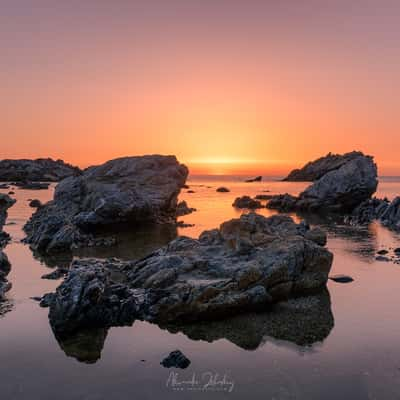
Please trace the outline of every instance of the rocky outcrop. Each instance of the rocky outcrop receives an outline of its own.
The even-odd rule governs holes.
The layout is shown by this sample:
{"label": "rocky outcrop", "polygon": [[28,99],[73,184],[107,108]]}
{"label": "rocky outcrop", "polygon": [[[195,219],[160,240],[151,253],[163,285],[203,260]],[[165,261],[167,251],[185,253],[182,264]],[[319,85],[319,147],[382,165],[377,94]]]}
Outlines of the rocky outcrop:
{"label": "rocky outcrop", "polygon": [[232,205],[233,207],[243,209],[254,209],[263,208],[263,206],[259,200],[252,199],[251,197],[247,196],[243,196],[235,199]]}
{"label": "rocky outcrop", "polygon": [[377,169],[372,157],[363,155],[362,153],[349,153],[353,155],[347,162],[341,163],[339,168],[329,171],[317,180],[297,197],[286,195],[280,195],[273,197],[267,205],[268,208],[278,209],[280,211],[304,211],[313,212],[320,211],[339,212],[343,213],[350,212],[361,203],[371,197],[376,190],[378,182],[377,179]]}
{"label": "rocky outcrop", "polygon": [[361,225],[370,223],[374,220],[378,220],[385,226],[391,229],[400,230],[400,197],[396,197],[391,202],[387,199],[381,199],[375,198],[367,200],[360,204],[352,213],[352,214],[346,217],[345,221],[355,225]]}
{"label": "rocky outcrop", "polygon": [[[55,331],[67,333],[79,328],[131,324],[136,318],[159,322],[201,320],[225,318],[231,315],[253,310],[266,309],[269,305],[282,299],[316,291],[325,286],[331,266],[333,256],[328,250],[313,241],[309,228],[304,224],[296,225],[290,217],[278,215],[268,218],[252,213],[223,223],[219,229],[203,232],[197,240],[186,237],[180,237],[140,261],[125,262],[114,259],[103,261],[95,259],[74,260],[67,278],[57,289],[50,303],[50,321]],[[320,235],[316,235],[320,244]]]}
{"label": "rocky outcrop", "polygon": [[4,300],[5,293],[11,289],[11,284],[6,278],[9,273],[11,269],[11,265],[6,254],[2,250],[9,240],[9,235],[2,231],[3,226],[5,223],[7,216],[7,210],[17,201],[5,194],[0,194],[0,301]]}
{"label": "rocky outcrop", "polygon": [[179,164],[174,156],[153,156],[129,157],[112,160],[102,165],[88,168],[82,175],[64,179],[56,188],[53,200],[39,208],[24,227],[27,234],[26,242],[30,244],[33,249],[42,252],[64,251],[83,246],[112,244],[113,240],[108,237],[100,242],[95,238],[97,232],[106,230],[118,224],[130,225],[134,228],[141,224],[159,224],[175,222],[177,202],[177,197],[188,175],[188,169],[183,165]]}
{"label": "rocky outcrop", "polygon": [[79,175],[81,171],[79,168],[66,163],[61,160],[54,160],[50,158],[42,158],[33,160],[25,159],[17,159],[13,160],[9,159],[0,160],[0,181],[31,182],[45,181],[46,182],[57,182],[67,177]]}
{"label": "rocky outcrop", "polygon": [[308,163],[300,169],[296,169],[290,172],[290,174],[282,181],[308,181],[312,182],[317,180],[329,172],[336,170],[340,168],[345,164],[361,156],[364,156],[362,152],[353,151],[342,155],[329,153],[325,156],[313,161]]}

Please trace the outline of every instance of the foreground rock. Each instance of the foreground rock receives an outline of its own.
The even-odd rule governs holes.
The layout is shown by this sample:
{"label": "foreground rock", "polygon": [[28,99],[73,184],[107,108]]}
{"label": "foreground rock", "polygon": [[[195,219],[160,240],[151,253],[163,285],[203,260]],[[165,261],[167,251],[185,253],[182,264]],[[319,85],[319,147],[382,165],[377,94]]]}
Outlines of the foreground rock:
{"label": "foreground rock", "polygon": [[346,162],[341,162],[339,167],[328,172],[323,175],[297,197],[292,196],[287,194],[283,195],[274,196],[267,205],[268,208],[276,209],[283,212],[292,211],[299,211],[316,212],[318,211],[339,212],[343,213],[350,212],[364,201],[370,198],[376,190],[378,182],[377,179],[377,169],[372,157],[363,155],[362,153],[354,152],[351,157],[342,156]]}
{"label": "foreground rock", "polygon": [[37,210],[24,228],[27,235],[26,242],[30,244],[33,249],[42,252],[49,252],[70,250],[75,247],[103,245],[116,243],[111,236],[97,240],[94,234],[101,230],[107,230],[118,224],[123,224],[135,227],[141,224],[157,224],[172,223],[176,221],[177,197],[188,175],[188,169],[183,165],[179,164],[174,156],[156,156],[128,157],[109,161],[102,165],[88,168],[81,176],[65,178],[55,189],[54,199]]}
{"label": "foreground rock", "polygon": [[325,156],[310,162],[305,165],[300,169],[296,169],[290,172],[290,174],[282,181],[301,181],[305,182],[308,181],[312,182],[318,180],[329,172],[336,170],[340,168],[345,164],[363,155],[364,154],[360,152],[354,151],[342,155],[329,153]]}
{"label": "foreground rock", "polygon": [[316,291],[325,286],[331,266],[333,256],[328,250],[306,237],[310,231],[304,224],[296,225],[291,218],[279,215],[268,218],[252,213],[223,223],[219,229],[203,232],[198,240],[182,237],[177,238],[168,245],[139,261],[125,262],[114,259],[103,261],[94,259],[74,260],[67,278],[57,289],[51,300],[49,317],[53,327],[57,332],[66,333],[85,327],[131,324],[136,318],[161,322],[219,319],[243,312],[262,309],[279,300]]}
{"label": "foreground rock", "polygon": [[66,163],[60,159],[56,161],[50,158],[44,159],[42,158],[33,160],[25,159],[18,159],[14,160],[6,159],[0,161],[0,181],[31,182],[38,182],[43,181],[52,182],[56,182],[68,177],[78,175],[82,172],[79,168]]}
{"label": "foreground rock", "polygon": [[7,210],[16,203],[16,200],[11,198],[10,196],[6,194],[0,193],[0,231],[5,223],[7,216]]}
{"label": "foreground rock", "polygon": [[232,205],[233,207],[243,209],[254,209],[263,208],[263,206],[260,201],[250,198],[252,197],[247,196],[243,196],[235,199],[233,204]]}

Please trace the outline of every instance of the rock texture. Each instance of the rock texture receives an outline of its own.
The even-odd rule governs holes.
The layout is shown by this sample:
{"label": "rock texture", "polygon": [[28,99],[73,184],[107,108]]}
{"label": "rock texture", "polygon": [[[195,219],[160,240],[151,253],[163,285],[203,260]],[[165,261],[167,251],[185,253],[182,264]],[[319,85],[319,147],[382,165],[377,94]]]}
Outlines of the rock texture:
{"label": "rock texture", "polygon": [[190,364],[191,363],[189,359],[179,350],[174,350],[176,351],[171,352],[167,357],[162,360],[160,364],[166,368],[171,368],[171,367],[183,369],[187,368]]}
{"label": "rock texture", "polygon": [[347,155],[343,156],[346,162],[342,160],[339,167],[328,172],[323,175],[297,197],[286,195],[279,195],[272,198],[266,207],[286,211],[309,211],[313,212],[318,211],[347,212],[351,211],[361,203],[371,197],[376,190],[378,182],[377,179],[377,169],[372,157],[363,155],[362,153],[354,152]]}
{"label": "rock texture", "polygon": [[325,286],[331,266],[333,256],[328,250],[312,241],[313,236],[305,224],[296,225],[290,217],[276,215],[268,218],[252,213],[223,223],[219,229],[203,232],[198,240],[185,237],[180,237],[140,261],[125,262],[114,259],[103,261],[92,259],[74,260],[67,278],[57,289],[50,303],[50,322],[57,332],[70,332],[84,327],[122,325],[132,323],[136,318],[159,322],[218,319],[247,311],[264,309],[270,304],[286,298],[312,292]]}
{"label": "rock texture", "polygon": [[129,157],[112,160],[102,165],[88,168],[82,175],[64,179],[56,188],[53,200],[39,208],[24,228],[27,234],[26,242],[35,250],[42,252],[64,251],[76,247],[91,245],[102,245],[112,244],[112,238],[108,238],[99,242],[93,237],[92,233],[102,229],[107,229],[118,224],[128,224],[134,226],[151,223],[158,224],[174,222],[176,217],[177,197],[188,175],[188,169],[183,165],[179,164],[174,156],[151,155],[153,156]]}
{"label": "rock texture", "polygon": [[329,153],[325,156],[313,161],[309,162],[304,166],[300,169],[296,169],[290,172],[288,176],[282,180],[284,181],[308,181],[312,182],[317,180],[329,172],[336,170],[343,166],[345,164],[363,155],[364,154],[360,152],[354,151],[342,155]]}
{"label": "rock texture", "polygon": [[14,181],[18,182],[43,181],[48,181],[56,182],[68,177],[81,174],[81,170],[77,167],[68,164],[61,160],[54,160],[50,158],[45,159],[41,158],[33,160],[25,159],[15,159],[17,160],[5,159],[0,161],[0,181]]}

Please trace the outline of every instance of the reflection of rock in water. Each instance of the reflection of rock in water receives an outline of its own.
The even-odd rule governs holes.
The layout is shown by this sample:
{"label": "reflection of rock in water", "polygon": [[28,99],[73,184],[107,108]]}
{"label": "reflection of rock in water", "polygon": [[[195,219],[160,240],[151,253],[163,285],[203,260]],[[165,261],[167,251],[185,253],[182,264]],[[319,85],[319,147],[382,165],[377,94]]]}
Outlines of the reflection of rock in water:
{"label": "reflection of rock in water", "polygon": [[58,267],[63,269],[68,268],[74,256],[75,257],[82,258],[86,257],[103,258],[109,258],[114,257],[126,260],[133,260],[142,258],[159,248],[162,247],[177,237],[177,230],[176,225],[166,224],[164,225],[156,225],[138,226],[130,229],[126,226],[121,226],[112,233],[116,240],[116,245],[109,247],[90,247],[77,249],[73,252],[49,254],[43,254],[36,251],[33,252],[34,257],[50,268]]}
{"label": "reflection of rock in water", "polygon": [[343,216],[331,214],[307,214],[304,213],[296,215],[314,227],[318,227],[325,231],[328,235],[328,238],[338,238],[350,243],[352,245],[344,247],[346,251],[368,260],[373,260],[378,247],[376,228],[374,224],[361,226],[355,226],[344,223]]}
{"label": "reflection of rock in water", "polygon": [[108,331],[108,328],[93,328],[89,329],[83,330],[67,336],[60,337],[55,334],[55,336],[61,348],[67,356],[74,358],[80,362],[89,363],[89,364],[97,362],[101,358],[101,354]]}
{"label": "reflection of rock in water", "polygon": [[310,346],[317,342],[323,341],[330,333],[334,325],[334,319],[331,309],[331,304],[328,289],[317,295],[295,299],[276,304],[269,312],[261,313],[251,313],[240,315],[224,321],[203,322],[189,325],[170,325],[163,327],[173,333],[181,332],[193,340],[202,340],[210,342],[220,339],[226,339],[246,350],[254,350],[267,341],[269,337],[294,343],[300,346]]}

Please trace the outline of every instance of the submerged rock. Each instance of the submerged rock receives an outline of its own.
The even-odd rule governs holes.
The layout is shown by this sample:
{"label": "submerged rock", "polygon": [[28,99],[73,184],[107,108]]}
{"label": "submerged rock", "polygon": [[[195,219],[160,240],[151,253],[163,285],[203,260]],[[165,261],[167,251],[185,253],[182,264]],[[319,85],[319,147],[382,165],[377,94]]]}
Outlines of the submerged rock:
{"label": "submerged rock", "polygon": [[216,193],[217,192],[223,193],[230,192],[230,190],[228,188],[224,187],[219,187],[216,189]]}
{"label": "submerged rock", "polygon": [[343,213],[350,212],[364,201],[370,198],[377,188],[377,169],[372,157],[363,155],[362,153],[356,152],[353,156],[348,159],[337,168],[325,173],[297,197],[286,195],[275,196],[267,205],[267,207],[286,212],[289,211],[328,212],[339,212]]}
{"label": "submerged rock", "polygon": [[282,299],[312,292],[325,286],[333,259],[332,253],[306,236],[309,230],[305,225],[296,225],[290,217],[276,215],[268,218],[252,213],[223,223],[219,229],[203,232],[197,240],[186,237],[180,237],[140,261],[125,262],[114,259],[103,261],[91,259],[73,261],[70,271],[65,280],[57,289],[50,305],[50,320],[55,329],[66,332],[83,327],[122,325],[131,323],[137,318],[153,321],[182,321],[226,318],[231,315],[253,310],[264,309],[272,303]]}
{"label": "submerged rock", "polygon": [[6,159],[0,161],[0,181],[31,182],[49,181],[56,182],[68,177],[78,175],[82,172],[79,168],[66,163],[60,159],[56,161],[50,158],[45,159],[38,159],[34,160],[24,159],[18,159],[14,160]]}
{"label": "submerged rock", "polygon": [[170,368],[173,367],[182,369],[186,369],[190,364],[190,360],[179,350],[174,350],[176,351],[171,352],[167,357],[162,360],[160,364],[166,368]]}
{"label": "submerged rock", "polygon": [[174,156],[155,156],[127,157],[109,161],[102,165],[86,169],[82,175],[64,179],[56,188],[53,200],[39,208],[23,228],[27,234],[26,242],[30,244],[32,249],[42,252],[64,251],[76,247],[87,246],[92,243],[102,245],[113,244],[109,241],[97,242],[92,233],[108,229],[119,224],[126,224],[134,227],[143,224],[152,224],[175,223],[176,216],[177,197],[188,175],[188,169],[183,165],[179,164]]}
{"label": "submerged rock", "polygon": [[234,207],[244,209],[242,208],[253,209],[263,208],[263,206],[260,201],[252,199],[251,197],[247,196],[243,196],[235,199],[233,204],[231,205]]}
{"label": "submerged rock", "polygon": [[296,169],[290,172],[290,174],[282,181],[310,181],[312,182],[317,180],[329,172],[336,170],[343,166],[345,164],[361,156],[364,156],[362,152],[353,151],[353,152],[342,154],[344,155],[328,153],[329,154],[325,156],[317,159],[313,161],[309,162],[300,169]]}

